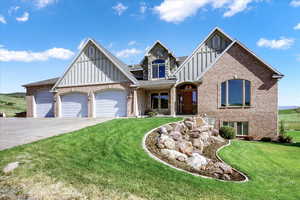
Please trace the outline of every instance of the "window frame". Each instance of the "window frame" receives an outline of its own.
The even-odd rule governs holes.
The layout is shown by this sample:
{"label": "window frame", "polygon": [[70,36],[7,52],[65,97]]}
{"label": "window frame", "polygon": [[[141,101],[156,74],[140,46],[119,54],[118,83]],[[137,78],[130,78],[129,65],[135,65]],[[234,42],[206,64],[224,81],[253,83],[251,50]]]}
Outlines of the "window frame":
{"label": "window frame", "polygon": [[[170,100],[170,96],[169,92],[165,91],[167,92],[154,92],[150,94],[150,108],[153,110],[168,110],[170,106],[169,107]],[[158,106],[157,108],[153,108],[153,103],[152,96],[153,94],[157,94],[158,96]],[[167,94],[168,99],[167,97],[168,104],[167,102],[167,108],[162,108],[162,103],[161,98],[162,100],[161,96],[165,96]]]}
{"label": "window frame", "polygon": [[[230,80],[223,81],[220,85],[220,104],[219,104],[221,108],[232,108],[247,107],[251,107],[252,103],[252,94],[251,81],[244,79],[228,79]],[[230,105],[229,102],[229,97],[230,93],[229,88],[229,81],[231,81],[232,80],[241,80],[242,82],[242,105]],[[246,83],[249,83],[249,105],[246,98],[247,97],[246,90]],[[223,104],[223,84],[225,84],[225,104]]]}
{"label": "window frame", "polygon": [[[154,79],[162,79],[166,78],[166,60],[162,59],[155,59],[157,60],[153,60],[151,63],[151,78]],[[164,67],[164,76],[162,77],[160,77],[160,73],[161,69],[159,68]],[[153,68],[156,67],[157,67],[157,77],[154,77]],[[154,63],[157,61],[164,61],[160,63]]]}
{"label": "window frame", "polygon": [[[249,136],[249,126],[250,128],[249,123],[250,125],[249,121],[222,121],[222,126],[231,127],[233,127],[235,129],[236,135],[236,136],[241,137]],[[242,135],[237,134],[238,132],[238,128],[237,124],[240,123],[242,123]],[[243,124],[247,123],[247,134],[244,134],[244,127],[245,125]],[[233,122],[233,126],[230,126],[230,122],[232,124]],[[227,123],[227,125],[224,124]]]}

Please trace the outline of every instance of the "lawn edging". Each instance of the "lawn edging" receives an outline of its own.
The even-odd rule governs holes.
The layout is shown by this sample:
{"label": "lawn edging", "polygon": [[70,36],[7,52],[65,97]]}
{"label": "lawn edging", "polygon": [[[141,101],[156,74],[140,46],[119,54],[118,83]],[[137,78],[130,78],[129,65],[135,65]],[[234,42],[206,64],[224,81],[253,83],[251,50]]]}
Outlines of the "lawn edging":
{"label": "lawn edging", "polygon": [[[249,180],[249,179],[245,174],[234,168],[231,168],[235,171],[241,174],[245,179],[246,180],[238,181],[228,181],[215,178],[202,175],[194,173],[188,171],[174,166],[162,160],[151,153],[148,149],[146,145],[146,140],[149,134],[156,130],[157,129],[163,126],[169,125],[175,122],[171,122],[166,124],[165,124],[158,127],[154,128],[146,133],[143,138],[142,143],[142,147],[147,154],[152,158],[157,161],[161,163],[179,171],[187,173],[191,175],[203,178],[215,180],[222,182],[242,183],[248,182]],[[225,145],[220,147],[216,152],[216,157],[222,162],[228,164],[222,160],[218,154],[219,151],[224,148],[230,145],[231,144],[231,140],[229,140],[229,143]]]}

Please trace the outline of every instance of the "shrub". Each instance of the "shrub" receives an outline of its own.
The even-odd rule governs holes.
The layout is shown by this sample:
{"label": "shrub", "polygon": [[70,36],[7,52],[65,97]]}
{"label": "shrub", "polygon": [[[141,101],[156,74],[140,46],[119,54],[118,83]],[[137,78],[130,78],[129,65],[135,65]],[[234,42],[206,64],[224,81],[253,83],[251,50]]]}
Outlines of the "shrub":
{"label": "shrub", "polygon": [[273,140],[269,137],[264,137],[260,139],[262,140],[260,141],[265,142],[271,142]]}
{"label": "shrub", "polygon": [[300,113],[300,107],[295,110],[297,111],[295,112]]}
{"label": "shrub", "polygon": [[150,117],[154,117],[157,116],[158,113],[154,111],[150,111],[152,112],[148,112],[148,116]]}
{"label": "shrub", "polygon": [[284,121],[280,121],[280,128],[278,129],[280,129],[279,133],[282,135],[284,135],[286,133],[286,129]]}
{"label": "shrub", "polygon": [[284,143],[293,143],[293,137],[289,136],[282,134],[284,135],[279,135],[278,140],[279,142]]}
{"label": "shrub", "polygon": [[228,127],[224,126],[222,127],[221,127],[219,132],[220,136],[226,139],[232,139],[236,138],[236,136],[235,129],[231,127]]}
{"label": "shrub", "polygon": [[15,105],[15,103],[11,102],[7,102],[6,105],[11,106]]}

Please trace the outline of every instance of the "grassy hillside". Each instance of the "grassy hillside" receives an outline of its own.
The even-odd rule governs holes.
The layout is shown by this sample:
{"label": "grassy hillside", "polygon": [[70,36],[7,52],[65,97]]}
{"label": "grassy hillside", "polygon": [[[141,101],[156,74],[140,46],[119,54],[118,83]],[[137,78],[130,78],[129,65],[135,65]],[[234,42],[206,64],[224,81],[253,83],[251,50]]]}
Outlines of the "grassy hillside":
{"label": "grassy hillside", "polygon": [[284,121],[287,128],[290,129],[296,130],[300,130],[300,111],[299,111],[296,109],[290,109],[286,110],[280,110],[279,113],[279,119]]}
{"label": "grassy hillside", "polygon": [[26,110],[25,93],[13,93],[9,94],[0,94],[0,112],[4,112],[5,113],[7,117],[12,117],[16,114],[14,113],[22,112]]}

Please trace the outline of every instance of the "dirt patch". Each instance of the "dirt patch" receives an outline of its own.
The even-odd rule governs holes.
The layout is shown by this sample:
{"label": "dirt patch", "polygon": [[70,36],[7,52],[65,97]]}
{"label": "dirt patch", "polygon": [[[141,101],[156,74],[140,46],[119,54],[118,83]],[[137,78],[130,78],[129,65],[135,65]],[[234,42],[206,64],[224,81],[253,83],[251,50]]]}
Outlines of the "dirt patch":
{"label": "dirt patch", "polygon": [[[185,163],[177,160],[171,160],[162,155],[160,150],[157,145],[158,138],[160,134],[159,135],[158,131],[154,131],[148,135],[145,142],[146,146],[146,147],[153,155],[162,160],[178,168],[183,169],[192,173],[199,174],[199,175],[211,177],[211,178],[222,179],[222,177],[218,177],[218,176],[213,174],[208,171],[204,170],[199,170],[197,171],[192,168]],[[215,143],[208,146],[203,149],[203,151],[202,155],[214,161],[221,161],[217,158],[216,154],[216,151],[221,147],[228,144],[229,142],[230,141],[226,141],[223,143]],[[235,170],[233,168],[233,173],[229,175],[231,181],[244,181],[245,177]]]}

